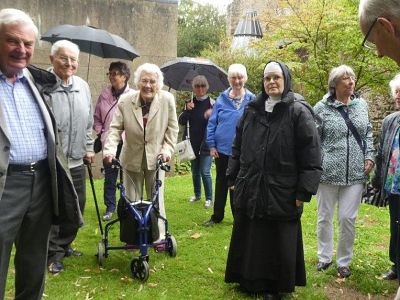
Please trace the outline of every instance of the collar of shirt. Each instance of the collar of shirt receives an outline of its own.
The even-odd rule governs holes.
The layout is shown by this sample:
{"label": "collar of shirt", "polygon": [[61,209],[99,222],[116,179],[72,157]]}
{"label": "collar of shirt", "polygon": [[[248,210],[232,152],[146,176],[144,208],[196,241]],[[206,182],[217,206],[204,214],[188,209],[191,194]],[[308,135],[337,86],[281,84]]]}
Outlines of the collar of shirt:
{"label": "collar of shirt", "polygon": [[[25,82],[27,80],[23,71],[22,69],[18,74],[17,77],[16,81],[20,81]],[[5,74],[0,70],[0,79],[5,81],[9,82],[11,81],[7,81],[7,78]]]}

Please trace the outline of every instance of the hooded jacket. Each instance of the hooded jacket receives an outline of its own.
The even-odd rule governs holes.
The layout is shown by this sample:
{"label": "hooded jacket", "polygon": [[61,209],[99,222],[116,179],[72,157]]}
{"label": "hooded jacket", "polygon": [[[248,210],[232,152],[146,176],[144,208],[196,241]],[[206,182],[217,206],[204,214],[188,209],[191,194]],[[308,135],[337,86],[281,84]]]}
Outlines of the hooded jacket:
{"label": "hooded jacket", "polygon": [[333,98],[335,97],[328,92],[314,107],[318,125],[318,130],[321,141],[323,172],[320,182],[334,185],[347,186],[365,182],[367,177],[364,173],[364,164],[366,159],[374,161],[374,152],[372,128],[368,115],[368,106],[365,100],[354,95],[347,107],[349,117],[366,146],[365,154],[360,147],[337,108],[345,104]]}
{"label": "hooded jacket", "polygon": [[283,63],[278,62],[283,72],[284,80],[284,89],[281,102],[277,103],[271,113],[265,112],[265,102],[268,98],[262,83],[262,93],[258,95],[255,101],[249,103],[236,129],[236,135],[232,149],[232,155],[229,161],[227,175],[231,186],[234,182],[235,190],[233,203],[235,212],[244,212],[251,218],[263,218],[279,220],[299,219],[303,209],[296,206],[296,200],[308,202],[317,190],[322,169],[321,167],[320,143],[311,107],[304,100],[302,96],[291,91],[291,78],[289,70]]}

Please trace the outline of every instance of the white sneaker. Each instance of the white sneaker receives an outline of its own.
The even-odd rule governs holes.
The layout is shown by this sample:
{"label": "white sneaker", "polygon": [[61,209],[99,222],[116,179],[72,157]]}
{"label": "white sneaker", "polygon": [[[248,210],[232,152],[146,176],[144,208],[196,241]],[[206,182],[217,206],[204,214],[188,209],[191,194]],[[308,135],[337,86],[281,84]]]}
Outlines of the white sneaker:
{"label": "white sneaker", "polygon": [[204,207],[207,209],[212,207],[213,205],[213,204],[212,200],[209,200],[209,199],[205,201]]}
{"label": "white sneaker", "polygon": [[194,203],[192,202],[196,202],[200,200],[200,198],[195,198],[197,197],[193,196],[189,199],[189,202]]}
{"label": "white sneaker", "polygon": [[112,219],[113,213],[111,212],[107,212],[103,217],[103,221],[110,221]]}

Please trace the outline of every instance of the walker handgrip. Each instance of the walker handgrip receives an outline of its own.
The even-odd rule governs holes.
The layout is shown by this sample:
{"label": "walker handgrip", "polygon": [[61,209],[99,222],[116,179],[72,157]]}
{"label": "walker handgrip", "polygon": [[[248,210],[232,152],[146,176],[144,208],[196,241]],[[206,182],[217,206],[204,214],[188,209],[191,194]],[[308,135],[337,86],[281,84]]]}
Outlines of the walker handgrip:
{"label": "walker handgrip", "polygon": [[114,158],[113,158],[111,162],[111,166],[113,167],[120,168],[121,166],[120,161],[118,159]]}

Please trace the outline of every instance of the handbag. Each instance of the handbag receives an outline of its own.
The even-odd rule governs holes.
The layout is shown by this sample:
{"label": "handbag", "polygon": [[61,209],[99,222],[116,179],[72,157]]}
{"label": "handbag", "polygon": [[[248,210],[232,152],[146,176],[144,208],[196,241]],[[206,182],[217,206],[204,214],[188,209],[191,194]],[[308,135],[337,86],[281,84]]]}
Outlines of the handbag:
{"label": "handbag", "polygon": [[186,125],[186,129],[187,135],[185,139],[175,145],[175,152],[177,157],[179,161],[190,161],[195,159],[196,157],[191,144],[190,141],[190,137],[189,130],[190,126],[189,125],[189,121],[187,121]]}
{"label": "handbag", "polygon": [[387,196],[383,201],[381,198],[381,189],[375,189],[369,181],[365,185],[362,197],[362,203],[373,205],[377,207],[384,207],[388,205],[388,200]]}
{"label": "handbag", "polygon": [[101,133],[99,133],[96,138],[94,142],[93,148],[95,153],[98,153],[102,151],[102,150]]}

